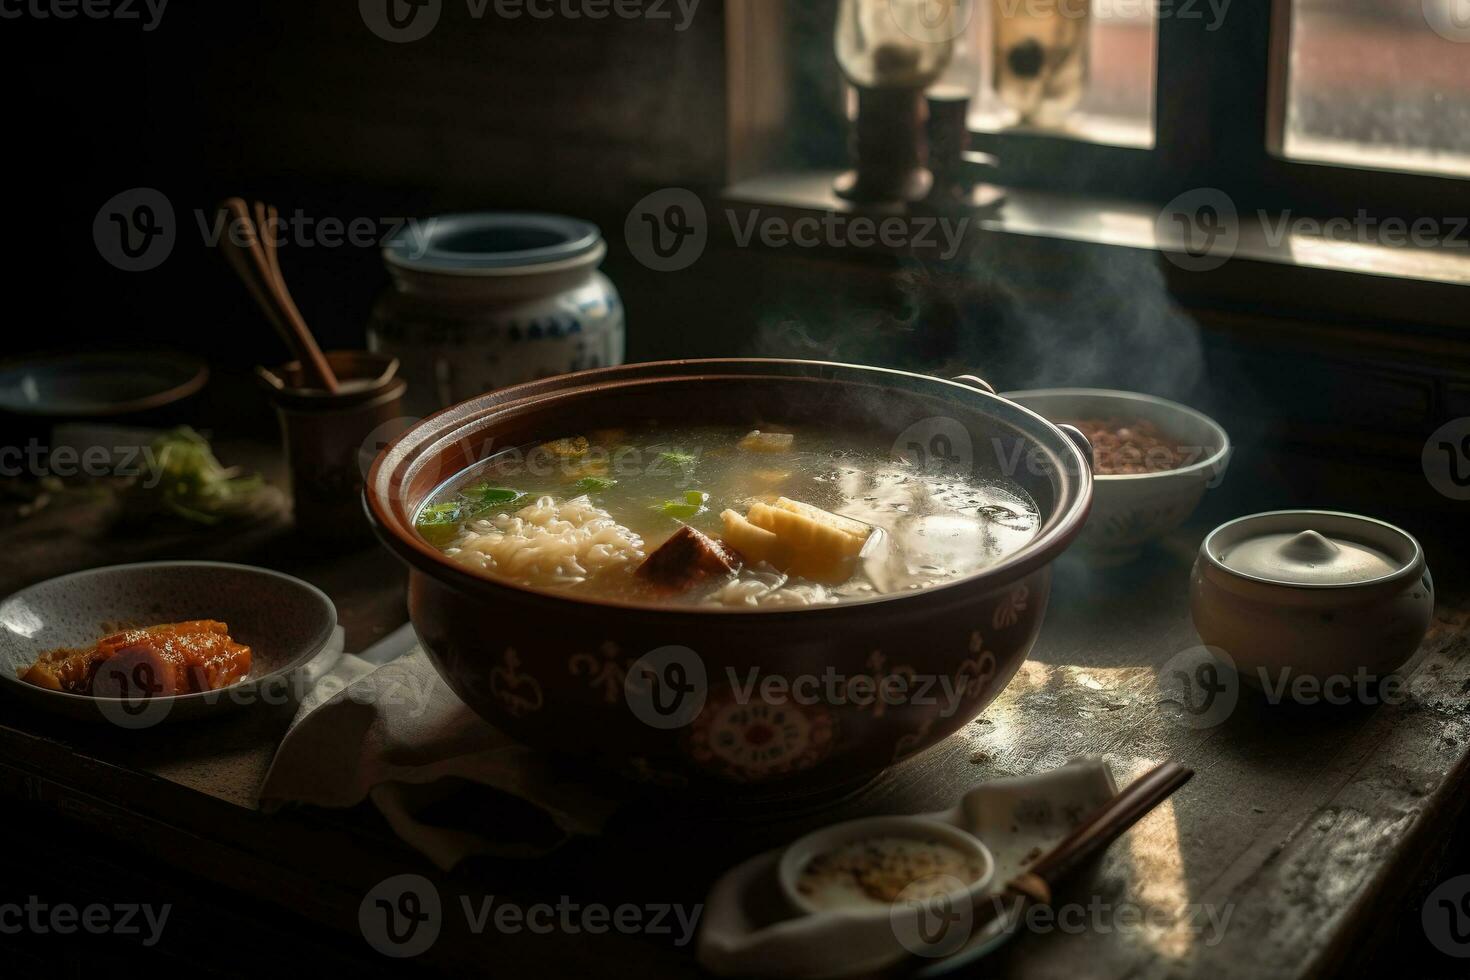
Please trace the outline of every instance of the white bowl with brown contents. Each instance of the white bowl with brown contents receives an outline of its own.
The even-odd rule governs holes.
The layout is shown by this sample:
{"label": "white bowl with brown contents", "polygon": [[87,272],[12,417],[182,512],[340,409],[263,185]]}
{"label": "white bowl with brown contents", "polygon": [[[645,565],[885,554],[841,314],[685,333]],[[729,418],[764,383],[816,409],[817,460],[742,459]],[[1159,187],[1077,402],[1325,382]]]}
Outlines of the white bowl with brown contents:
{"label": "white bowl with brown contents", "polygon": [[[970,923],[969,912],[990,886],[996,868],[993,856],[978,838],[951,823],[926,817],[890,816],[849,821],[818,830],[796,841],[785,850],[777,865],[777,882],[795,912],[845,923],[842,940],[846,955],[875,965],[889,961],[897,952],[917,952],[921,944],[930,950],[939,939],[921,934],[920,928],[936,917]],[[957,934],[952,937],[956,950],[968,936]]]}
{"label": "white bowl with brown contents", "polygon": [[1207,490],[1222,481],[1233,449],[1227,432],[1209,416],[1176,402],[1142,393],[1106,389],[1060,388],[1008,392],[1001,396],[1034,411],[1055,424],[1068,423],[1078,427],[1094,446],[1094,499],[1090,516],[1078,546],[1097,563],[1116,564],[1137,558],[1144,546],[1176,529],[1193,514]]}

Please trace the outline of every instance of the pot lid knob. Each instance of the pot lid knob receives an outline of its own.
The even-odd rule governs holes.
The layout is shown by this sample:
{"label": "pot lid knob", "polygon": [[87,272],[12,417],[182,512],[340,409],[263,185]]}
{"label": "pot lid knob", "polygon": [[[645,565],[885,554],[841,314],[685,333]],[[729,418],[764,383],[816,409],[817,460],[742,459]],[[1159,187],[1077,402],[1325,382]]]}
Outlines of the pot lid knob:
{"label": "pot lid knob", "polygon": [[1302,563],[1314,564],[1332,561],[1334,557],[1341,554],[1341,549],[1333,542],[1316,531],[1310,529],[1301,532],[1287,540],[1279,549],[1282,557],[1290,561]]}

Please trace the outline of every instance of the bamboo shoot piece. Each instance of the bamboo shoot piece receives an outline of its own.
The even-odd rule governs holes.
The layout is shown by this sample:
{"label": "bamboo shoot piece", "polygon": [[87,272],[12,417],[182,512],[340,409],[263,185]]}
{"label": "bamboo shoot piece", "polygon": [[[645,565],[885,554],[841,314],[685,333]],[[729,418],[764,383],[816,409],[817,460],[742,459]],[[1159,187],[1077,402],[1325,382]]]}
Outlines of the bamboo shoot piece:
{"label": "bamboo shoot piece", "polygon": [[825,584],[840,584],[852,576],[858,559],[874,530],[870,525],[781,496],[773,503],[755,503],[744,517],[730,510],[722,514],[727,542],[752,562],[764,561],[785,572]]}
{"label": "bamboo shoot piece", "polygon": [[747,452],[768,453],[777,453],[788,452],[792,449],[794,442],[794,434],[784,433],[763,432],[759,430],[754,430],[741,439],[738,444],[740,449]]}

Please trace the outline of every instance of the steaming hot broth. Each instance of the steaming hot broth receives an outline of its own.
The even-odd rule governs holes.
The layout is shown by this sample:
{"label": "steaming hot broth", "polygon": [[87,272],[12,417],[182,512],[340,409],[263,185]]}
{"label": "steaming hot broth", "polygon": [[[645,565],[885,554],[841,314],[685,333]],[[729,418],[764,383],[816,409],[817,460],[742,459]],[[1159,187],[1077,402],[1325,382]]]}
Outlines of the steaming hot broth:
{"label": "steaming hot broth", "polygon": [[487,576],[599,598],[744,607],[835,603],[924,588],[972,574],[1025,546],[1038,532],[1039,510],[1020,485],[943,467],[921,467],[898,457],[874,436],[809,427],[774,427],[764,432],[718,426],[648,426],[633,429],[594,431],[499,454],[457,476],[436,492],[417,517],[420,534],[454,560]]}

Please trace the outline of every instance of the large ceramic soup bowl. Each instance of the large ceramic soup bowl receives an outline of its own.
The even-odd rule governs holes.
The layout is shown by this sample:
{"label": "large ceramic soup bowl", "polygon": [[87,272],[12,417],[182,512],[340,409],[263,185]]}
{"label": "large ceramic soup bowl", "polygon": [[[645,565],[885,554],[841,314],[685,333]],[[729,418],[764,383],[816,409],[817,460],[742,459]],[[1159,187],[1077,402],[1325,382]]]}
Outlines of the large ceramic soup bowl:
{"label": "large ceramic soup bowl", "polygon": [[[1048,601],[1052,563],[1078,535],[1088,515],[1093,486],[1086,440],[995,394],[979,379],[946,380],[869,367],[787,360],[708,360],[641,364],[569,375],[492,392],[439,413],[406,432],[374,461],[365,489],[366,507],[382,541],[410,566],[409,610],[419,637],[445,682],[486,720],[532,747],[589,758],[639,780],[703,795],[739,799],[784,799],[839,793],[934,745],[978,716],[1014,676],[1038,635]],[[693,425],[715,432],[798,431],[843,474],[844,445],[880,446],[884,480],[922,480],[932,467],[963,478],[935,484],[965,518],[940,513],[922,527],[965,572],[922,587],[880,588],[810,605],[675,601],[561,589],[515,580],[516,552],[498,552],[505,575],[468,566],[418,525],[458,479],[508,450],[610,431],[655,431]],[[1000,525],[973,535],[976,507],[991,493],[1033,502],[1023,542]],[[714,441],[708,467],[728,474],[754,445]],[[499,528],[529,526],[499,497]],[[753,451],[747,464],[767,475],[780,456]],[[629,521],[648,521],[648,503],[621,503],[624,509]]]}

